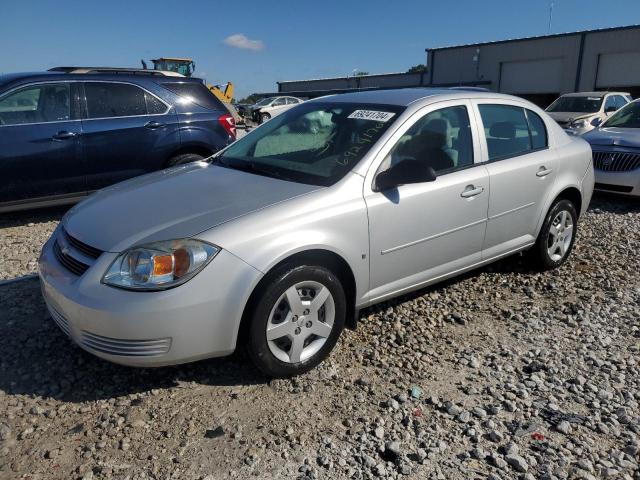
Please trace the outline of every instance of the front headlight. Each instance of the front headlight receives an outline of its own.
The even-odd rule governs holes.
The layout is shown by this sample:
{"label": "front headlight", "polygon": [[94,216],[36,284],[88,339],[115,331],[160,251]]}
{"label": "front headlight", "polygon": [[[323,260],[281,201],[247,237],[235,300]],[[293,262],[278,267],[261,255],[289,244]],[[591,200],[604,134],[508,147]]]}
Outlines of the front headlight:
{"label": "front headlight", "polygon": [[216,256],[220,249],[215,246],[202,241],[191,239],[180,239],[160,242],[134,247],[120,254],[111,265],[103,277],[102,282],[108,285],[133,290],[163,290],[183,284],[198,273]]}
{"label": "front headlight", "polygon": [[570,125],[571,128],[578,128],[576,129],[585,128],[587,125],[588,121],[586,120],[577,120],[573,122]]}

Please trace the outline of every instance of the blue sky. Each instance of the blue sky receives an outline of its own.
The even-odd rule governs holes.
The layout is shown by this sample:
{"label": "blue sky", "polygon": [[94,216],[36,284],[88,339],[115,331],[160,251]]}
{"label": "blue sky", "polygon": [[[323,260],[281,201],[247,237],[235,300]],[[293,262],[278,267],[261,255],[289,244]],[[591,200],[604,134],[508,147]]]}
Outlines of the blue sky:
{"label": "blue sky", "polygon": [[[39,70],[59,65],[140,66],[140,60],[163,56],[187,56],[195,58],[198,76],[203,76],[211,83],[235,82],[237,98],[252,92],[276,91],[276,81],[346,75],[357,69],[377,73],[401,71],[425,61],[424,48],[545,34],[548,30],[549,0],[491,0],[484,2],[473,0],[426,1],[274,0],[213,1],[79,0],[16,1],[0,0],[0,72]],[[640,0],[554,0],[551,33],[555,33],[640,23]]]}

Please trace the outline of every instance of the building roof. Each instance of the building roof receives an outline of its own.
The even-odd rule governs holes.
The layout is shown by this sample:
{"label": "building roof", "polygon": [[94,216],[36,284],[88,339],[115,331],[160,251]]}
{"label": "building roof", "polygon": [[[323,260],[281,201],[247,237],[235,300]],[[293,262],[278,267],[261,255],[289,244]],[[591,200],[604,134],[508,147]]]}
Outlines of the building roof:
{"label": "building roof", "polygon": [[640,28],[640,24],[623,26],[586,30],[553,34],[547,35],[534,36],[499,40],[455,45],[430,48],[426,48],[425,51],[432,51],[452,49],[460,48],[477,47],[505,43],[553,38],[591,33],[617,31],[620,31]]}

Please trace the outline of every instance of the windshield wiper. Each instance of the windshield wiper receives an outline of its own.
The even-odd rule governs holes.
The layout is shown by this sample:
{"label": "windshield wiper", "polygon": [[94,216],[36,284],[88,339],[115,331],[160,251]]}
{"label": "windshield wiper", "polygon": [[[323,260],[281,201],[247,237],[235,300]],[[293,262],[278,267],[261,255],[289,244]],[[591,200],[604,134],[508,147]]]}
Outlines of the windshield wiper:
{"label": "windshield wiper", "polygon": [[288,177],[270,168],[266,168],[260,164],[250,161],[231,161],[231,162],[223,157],[218,157],[215,162],[224,167],[261,175],[288,181],[293,181]]}

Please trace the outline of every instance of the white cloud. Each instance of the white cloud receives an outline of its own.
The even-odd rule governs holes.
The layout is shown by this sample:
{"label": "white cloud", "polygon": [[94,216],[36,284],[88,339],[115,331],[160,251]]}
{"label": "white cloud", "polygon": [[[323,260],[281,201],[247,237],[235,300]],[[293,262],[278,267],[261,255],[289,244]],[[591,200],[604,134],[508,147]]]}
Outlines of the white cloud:
{"label": "white cloud", "polygon": [[224,43],[229,46],[235,48],[255,51],[259,51],[264,49],[265,45],[261,40],[256,40],[250,39],[241,33],[231,35],[224,39]]}

